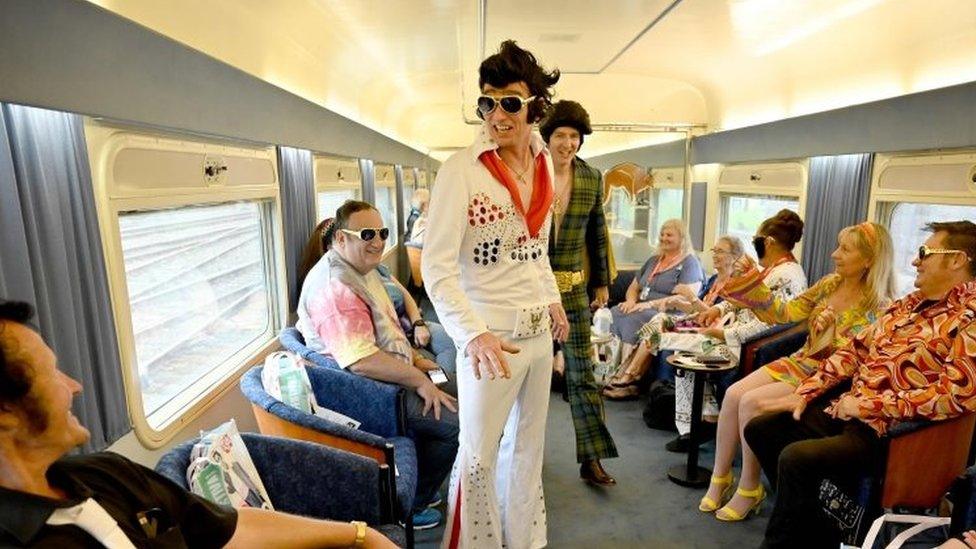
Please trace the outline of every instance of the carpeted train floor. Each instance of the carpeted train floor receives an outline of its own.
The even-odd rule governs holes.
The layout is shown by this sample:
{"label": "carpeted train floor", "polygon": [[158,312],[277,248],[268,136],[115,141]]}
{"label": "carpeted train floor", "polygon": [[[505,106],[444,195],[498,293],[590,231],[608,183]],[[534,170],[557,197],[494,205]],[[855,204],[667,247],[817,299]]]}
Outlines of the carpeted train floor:
{"label": "carpeted train floor", "polygon": [[[759,547],[771,505],[768,500],[762,515],[739,523],[721,523],[710,514],[703,514],[696,509],[703,490],[684,488],[669,481],[666,476],[667,468],[684,462],[686,455],[667,452],[663,447],[676,434],[648,429],[641,420],[643,401],[607,402],[607,412],[611,431],[615,438],[620,454],[620,458],[604,461],[605,467],[618,481],[618,486],[604,489],[589,486],[578,479],[573,428],[568,405],[555,392],[551,397],[546,439],[544,478],[547,505],[549,547],[554,549],[597,548],[695,548],[730,547],[745,549]],[[417,532],[417,547],[426,549],[438,547],[444,530],[440,528]],[[710,442],[703,447],[700,462],[701,466],[710,467],[714,456],[714,444]]]}

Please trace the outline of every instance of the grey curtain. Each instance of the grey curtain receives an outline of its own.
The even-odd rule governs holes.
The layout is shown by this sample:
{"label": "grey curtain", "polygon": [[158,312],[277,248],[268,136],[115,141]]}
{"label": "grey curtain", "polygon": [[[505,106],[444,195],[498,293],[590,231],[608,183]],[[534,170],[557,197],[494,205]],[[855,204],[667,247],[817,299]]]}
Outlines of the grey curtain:
{"label": "grey curtain", "polygon": [[85,450],[103,449],[130,430],[102,246],[99,234],[92,183],[81,117],[72,114],[4,104],[0,110],[0,242],[0,293],[4,298],[31,302],[37,307],[37,320],[42,336],[59,357],[59,368],[82,383],[84,390],[74,401],[74,413],[93,435]]}
{"label": "grey curtain", "polygon": [[376,204],[375,190],[375,166],[373,161],[368,159],[359,159],[359,165],[361,174],[363,193],[363,200],[374,205]]}
{"label": "grey curtain", "polygon": [[850,154],[810,158],[810,162],[805,219],[806,224],[803,239],[803,253],[802,264],[811,285],[834,269],[830,257],[837,244],[837,233],[843,228],[866,220],[870,186],[871,170],[874,154]]}
{"label": "grey curtain", "polygon": [[296,310],[300,289],[297,283],[297,273],[303,249],[316,224],[313,164],[313,154],[307,150],[280,146],[278,152],[285,246],[286,269],[289,292],[289,303],[290,311]]}

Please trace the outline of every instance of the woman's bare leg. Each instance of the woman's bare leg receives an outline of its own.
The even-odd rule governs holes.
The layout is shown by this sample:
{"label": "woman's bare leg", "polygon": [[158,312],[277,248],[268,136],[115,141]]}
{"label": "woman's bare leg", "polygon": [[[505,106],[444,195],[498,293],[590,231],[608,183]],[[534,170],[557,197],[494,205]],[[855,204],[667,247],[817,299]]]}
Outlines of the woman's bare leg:
{"label": "woman's bare leg", "polygon": [[[774,381],[766,385],[755,388],[743,395],[739,403],[738,417],[739,421],[739,436],[742,443],[742,467],[739,487],[745,490],[753,490],[759,486],[760,482],[761,467],[758,460],[745,441],[743,434],[744,428],[752,419],[761,414],[759,405],[762,401],[781,397],[787,395],[793,391],[793,386],[782,382]],[[741,515],[754,503],[755,499],[736,495],[727,504]]]}
{"label": "woman's bare leg", "polygon": [[[761,368],[733,384],[726,392],[719,415],[716,439],[716,454],[712,474],[716,477],[722,477],[728,474],[731,469],[740,440],[739,414],[740,404],[743,396],[754,389],[773,383],[774,379]],[[712,483],[706,495],[714,501],[718,501],[725,486]]]}

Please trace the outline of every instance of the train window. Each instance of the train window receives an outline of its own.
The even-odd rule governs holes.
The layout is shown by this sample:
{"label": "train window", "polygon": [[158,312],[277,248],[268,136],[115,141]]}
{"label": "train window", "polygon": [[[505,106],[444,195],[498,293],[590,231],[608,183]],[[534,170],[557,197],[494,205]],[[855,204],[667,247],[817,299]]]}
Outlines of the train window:
{"label": "train window", "polygon": [[363,200],[363,194],[360,169],[357,161],[353,159],[347,159],[315,154],[314,160],[314,174],[316,198],[317,217],[319,221],[335,216],[336,211],[346,200]]}
{"label": "train window", "polygon": [[155,211],[121,212],[118,217],[138,375],[144,413],[153,428],[158,428],[172,413],[159,413],[170,405],[197,398],[209,385],[200,381],[226,376],[238,366],[240,356],[252,353],[274,335],[274,313],[268,262],[264,249],[271,215],[269,203],[245,202],[239,203],[186,207]]}
{"label": "train window", "polygon": [[605,207],[607,222],[611,237],[615,261],[621,268],[639,266],[652,254],[661,224],[666,220],[672,218],[681,218],[683,194],[682,188],[645,189],[637,194],[636,200],[632,200],[630,194],[622,188],[613,187]]}
{"label": "train window", "polygon": [[868,217],[888,227],[894,242],[894,267],[898,296],[909,294],[914,288],[915,270],[911,263],[917,253],[917,249],[929,234],[924,228],[927,223],[976,219],[976,208],[973,204],[976,193],[976,150],[967,150],[912,153],[877,154],[873,168],[871,198]]}
{"label": "train window", "polygon": [[903,296],[914,290],[915,269],[911,264],[917,253],[918,248],[930,234],[923,227],[930,222],[938,222],[976,219],[976,206],[903,202],[886,204],[882,210],[887,218],[887,225],[891,234],[898,236],[894,241],[894,267],[898,295]]}
{"label": "train window", "polygon": [[390,228],[390,236],[386,242],[385,252],[388,252],[398,244],[399,237],[398,230],[398,214],[395,171],[393,166],[385,165],[377,165],[375,169],[375,205],[382,217],[386,227]]}
{"label": "train window", "polygon": [[316,193],[318,220],[320,221],[329,217],[334,217],[336,211],[347,200],[362,200],[362,192],[360,188],[344,188],[324,190]]}
{"label": "train window", "polygon": [[[720,203],[720,217],[719,234],[737,236],[746,244],[751,241],[762,221],[774,215],[782,209],[788,209],[799,212],[799,200],[793,197],[766,195],[751,195],[722,193]],[[755,252],[751,246],[746,246],[746,252],[755,257]]]}
{"label": "train window", "polygon": [[207,408],[208,400],[236,384],[236,376],[277,344],[275,336],[287,318],[283,245],[275,148],[188,139],[181,135],[152,134],[87,119],[85,126],[102,237],[125,380],[128,408],[137,437],[148,448],[158,448]]}
{"label": "train window", "polygon": [[683,190],[679,188],[662,188],[657,191],[656,208],[652,209],[651,214],[652,219],[649,219],[649,224],[651,228],[649,234],[652,239],[660,232],[660,228],[664,221],[675,218],[682,218]]}

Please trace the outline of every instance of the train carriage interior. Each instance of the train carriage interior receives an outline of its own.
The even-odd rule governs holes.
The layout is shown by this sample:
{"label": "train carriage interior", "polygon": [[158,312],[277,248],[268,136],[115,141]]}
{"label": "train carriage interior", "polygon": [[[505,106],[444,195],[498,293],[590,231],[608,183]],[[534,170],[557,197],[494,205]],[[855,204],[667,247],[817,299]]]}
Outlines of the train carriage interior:
{"label": "train carriage interior", "polygon": [[[241,432],[301,439],[366,457],[380,466],[377,524],[402,522],[402,546],[450,547],[451,523],[420,530],[403,507],[405,478],[418,475],[393,448],[406,436],[401,416],[386,433],[369,417],[317,420],[342,426],[315,433],[315,423],[296,424],[247,391],[248,374],[279,350],[315,353],[294,337],[309,236],[349,200],[371,203],[389,232],[380,260],[428,323],[439,318],[424,281],[422,233],[431,234],[424,198],[460,193],[445,166],[487,130],[478,110],[480,64],[508,39],[531,52],[544,68],[560,70],[552,101],[573,100],[586,107],[592,128],[577,156],[599,172],[612,279],[609,306],[630,300],[629,289],[672,220],[678,220],[706,277],[718,270],[715,248],[723,236],[737,237],[755,263],[754,237],[783,209],[803,219],[803,234],[791,251],[810,285],[834,272],[840,229],[872,222],[890,234],[893,299],[916,292],[917,264],[935,251],[926,224],[976,220],[976,2],[969,0],[614,0],[607,2],[478,0],[0,0],[0,299],[33,303],[37,330],[59,358],[60,368],[84,386],[72,409],[92,435],[79,452],[113,451],[150,469],[173,457],[174,450],[232,418]],[[750,519],[733,525],[698,510],[704,490],[669,480],[669,469],[692,465],[688,455],[667,450],[677,431],[648,428],[648,410],[675,375],[664,352],[631,398],[604,401],[605,420],[620,456],[602,461],[618,484],[598,487],[580,481],[573,416],[557,385],[550,394],[542,472],[550,547],[758,547],[764,540],[777,493],[769,479],[761,480],[771,495]],[[915,451],[927,461],[953,461],[947,477],[912,476],[936,495],[923,505],[892,502],[894,441],[888,451],[888,475],[840,505],[858,515],[844,542],[860,547],[873,520],[888,510],[949,516],[944,496],[974,461],[973,424],[970,420]],[[801,347],[807,336],[806,326],[744,339],[730,383]],[[619,365],[594,336],[591,356],[598,386],[610,383]],[[343,384],[329,372],[310,383],[321,405]],[[691,452],[702,468],[717,460],[715,441],[707,440]],[[384,388],[362,385],[372,413],[379,417]],[[945,405],[970,418],[976,400]],[[434,508],[448,516],[447,478]],[[976,339],[962,353],[973,367]],[[303,354],[309,369],[326,368]],[[265,443],[246,437],[253,452]],[[389,408],[403,405],[402,389]]]}

